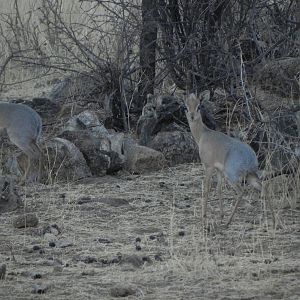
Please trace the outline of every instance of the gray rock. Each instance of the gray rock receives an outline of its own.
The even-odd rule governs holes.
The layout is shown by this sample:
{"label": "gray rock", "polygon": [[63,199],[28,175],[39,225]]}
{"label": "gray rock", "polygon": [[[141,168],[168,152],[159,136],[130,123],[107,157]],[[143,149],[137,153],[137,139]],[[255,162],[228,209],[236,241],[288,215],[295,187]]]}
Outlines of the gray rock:
{"label": "gray rock", "polygon": [[127,139],[124,143],[125,167],[126,170],[130,172],[139,174],[151,171],[160,170],[166,166],[166,159],[162,153],[150,148],[143,146],[138,145],[135,141],[131,139]]}
{"label": "gray rock", "polygon": [[70,123],[59,136],[70,141],[76,145],[83,154],[93,175],[100,176],[120,170],[123,166],[124,162],[124,157],[122,153],[123,140],[124,134],[109,134],[105,127],[100,123],[95,113],[88,111],[86,111],[70,120]]}
{"label": "gray rock", "polygon": [[44,234],[44,238],[47,242],[52,243],[50,242],[56,243],[57,239],[56,235],[52,233],[47,232]]}
{"label": "gray rock", "polygon": [[137,294],[138,290],[135,286],[127,284],[121,284],[114,286],[110,291],[110,295],[113,297],[128,297],[128,296]]}
{"label": "gray rock", "polygon": [[108,137],[109,137],[111,144],[111,150],[119,154],[120,158],[123,154],[123,148],[124,140],[125,136],[124,133],[110,133]]}
{"label": "gray rock", "polygon": [[172,131],[174,132],[159,132],[150,142],[147,146],[164,154],[165,157],[169,165],[173,166],[178,164],[199,161],[199,156],[198,147],[194,140],[190,132]]}
{"label": "gray rock", "polygon": [[63,266],[61,265],[55,265],[53,268],[53,273],[62,273],[63,271]]}
{"label": "gray rock", "polygon": [[89,270],[84,269],[86,270],[82,271],[81,275],[84,276],[94,276],[96,273],[94,269],[87,269]]}
{"label": "gray rock", "polygon": [[42,294],[46,293],[46,292],[49,288],[51,286],[47,285],[41,283],[39,284],[34,284],[32,287],[32,293],[35,294]]}
{"label": "gray rock", "polygon": [[54,138],[46,143],[47,152],[48,160],[47,165],[45,162],[46,170],[45,174],[47,177],[43,179],[47,182],[77,180],[83,178],[90,177],[92,174],[83,155],[75,145],[69,141],[65,139],[61,138]]}
{"label": "gray rock", "polygon": [[14,227],[17,228],[21,228],[34,227],[38,225],[39,221],[38,217],[34,214],[30,213],[26,214],[23,214],[15,218],[15,219],[13,222]]}
{"label": "gray rock", "polygon": [[93,133],[95,137],[100,136],[98,137],[108,136],[109,134],[107,130],[101,122],[100,122],[96,113],[92,111],[86,110],[70,119],[66,124],[65,129],[64,127],[63,131],[74,131],[87,129]]}
{"label": "gray rock", "polygon": [[56,243],[56,247],[60,248],[64,248],[73,246],[75,244],[69,240],[65,239],[60,239],[62,240],[58,240]]}
{"label": "gray rock", "polygon": [[60,234],[61,233],[61,229],[59,228],[57,224],[50,224],[52,225],[48,225],[43,228],[43,234],[50,233],[56,236]]}
{"label": "gray rock", "polygon": [[122,255],[120,263],[123,264],[129,264],[136,268],[138,268],[142,267],[145,263],[145,262],[142,257],[141,257],[137,255],[133,254],[131,255]]}
{"label": "gray rock", "polygon": [[45,275],[40,272],[34,272],[36,271],[32,272],[29,272],[28,276],[29,276],[33,279],[40,279]]}
{"label": "gray rock", "polygon": [[60,136],[70,141],[75,144],[84,156],[87,163],[91,171],[92,175],[101,176],[105,175],[111,164],[111,160],[109,155],[110,151],[110,140],[104,136],[96,138],[90,131],[86,130],[79,130],[77,131],[64,131]]}

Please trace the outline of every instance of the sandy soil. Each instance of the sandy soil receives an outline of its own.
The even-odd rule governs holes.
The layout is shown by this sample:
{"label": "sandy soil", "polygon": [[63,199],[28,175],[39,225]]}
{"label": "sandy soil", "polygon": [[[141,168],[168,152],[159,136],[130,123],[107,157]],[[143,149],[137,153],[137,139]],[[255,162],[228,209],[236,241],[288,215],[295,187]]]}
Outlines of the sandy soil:
{"label": "sandy soil", "polygon": [[[273,231],[269,214],[266,222],[264,206],[256,193],[249,194],[239,209],[231,226],[227,229],[221,228],[218,213],[218,202],[213,192],[210,198],[208,217],[210,230],[205,231],[201,225],[201,201],[203,172],[201,166],[188,164],[141,176],[122,173],[116,176],[88,179],[81,182],[49,186],[37,185],[20,190],[25,206],[20,211],[0,215],[0,264],[5,263],[7,267],[6,280],[0,280],[0,299],[113,299],[118,296],[128,295],[128,299],[295,299],[300,299],[300,216],[299,203],[293,208],[280,204],[279,198],[274,197],[279,228]],[[24,211],[37,213],[39,224],[36,228],[15,229],[12,225],[13,220]],[[230,188],[223,186],[227,219],[233,202],[234,193]]]}

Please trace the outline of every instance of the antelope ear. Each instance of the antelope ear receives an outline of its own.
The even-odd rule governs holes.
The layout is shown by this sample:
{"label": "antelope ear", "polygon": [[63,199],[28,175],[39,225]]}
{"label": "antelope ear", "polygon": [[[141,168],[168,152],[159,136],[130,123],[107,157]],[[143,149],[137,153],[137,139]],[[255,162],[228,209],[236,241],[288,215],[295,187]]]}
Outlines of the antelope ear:
{"label": "antelope ear", "polygon": [[196,95],[194,93],[190,93],[192,94],[187,95],[185,99],[184,100],[185,104],[186,103],[189,101],[196,101],[197,99]]}
{"label": "antelope ear", "polygon": [[201,103],[203,101],[208,101],[210,98],[210,91],[208,90],[206,90],[202,92],[199,96],[199,98],[201,99]]}
{"label": "antelope ear", "polygon": [[190,97],[192,95],[188,93],[182,98],[184,98],[184,102],[188,102],[187,101]]}

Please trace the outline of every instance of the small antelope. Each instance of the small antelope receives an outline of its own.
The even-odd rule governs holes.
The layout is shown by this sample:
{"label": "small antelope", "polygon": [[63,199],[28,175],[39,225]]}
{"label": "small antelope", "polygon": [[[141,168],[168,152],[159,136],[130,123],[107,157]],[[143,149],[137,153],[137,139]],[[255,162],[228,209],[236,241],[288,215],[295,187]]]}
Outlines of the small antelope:
{"label": "small antelope", "polygon": [[[202,210],[203,220],[206,216],[207,203],[211,180],[214,170],[216,170],[218,179],[217,188],[221,218],[223,218],[223,200],[221,196],[221,188],[222,174],[227,179],[237,192],[237,198],[232,212],[226,225],[226,227],[230,224],[243,194],[243,190],[240,184],[241,179],[246,178],[248,183],[253,186],[256,190],[261,191],[262,186],[257,174],[258,168],[258,161],[255,153],[250,146],[236,139],[217,131],[211,130],[203,123],[200,110],[201,100],[209,100],[210,96],[210,91],[204,91],[197,98],[194,94],[190,94],[185,100],[186,110],[186,114],[191,131],[194,138],[198,145],[200,158],[205,167],[204,194],[204,198],[202,204]],[[274,222],[274,215],[271,207],[272,216]]]}
{"label": "small antelope", "polygon": [[27,166],[24,173],[23,178],[20,180],[25,182],[32,163],[32,160],[37,159],[39,160],[39,169],[38,180],[40,175],[41,169],[41,151],[38,145],[38,140],[41,135],[42,126],[42,122],[41,118],[37,112],[26,105],[10,103],[0,102],[0,129],[6,129],[9,138],[11,142],[21,149],[27,156]]}

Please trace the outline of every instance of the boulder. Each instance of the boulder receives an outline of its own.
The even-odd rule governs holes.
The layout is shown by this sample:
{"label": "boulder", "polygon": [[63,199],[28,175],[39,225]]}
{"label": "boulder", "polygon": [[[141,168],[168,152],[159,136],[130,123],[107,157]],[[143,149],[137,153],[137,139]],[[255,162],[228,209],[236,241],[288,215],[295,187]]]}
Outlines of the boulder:
{"label": "boulder", "polygon": [[102,123],[100,122],[96,113],[92,111],[85,111],[69,120],[62,132],[59,136],[64,138],[74,143],[83,154],[91,170],[93,175],[100,176],[120,170],[123,166],[124,162],[124,157],[122,152],[124,135],[123,133],[109,133]]}
{"label": "boulder", "polygon": [[108,136],[109,134],[107,130],[104,126],[99,120],[97,115],[94,111],[86,110],[77,115],[73,117],[67,122],[65,127],[62,131],[70,131],[85,130],[89,130],[93,133],[95,137],[99,136],[100,138],[104,136]]}
{"label": "boulder", "polygon": [[64,131],[59,137],[65,138],[73,143],[80,150],[84,157],[92,173],[92,175],[101,176],[105,175],[111,164],[111,160],[108,154],[110,150],[110,142],[107,137],[97,138],[88,130],[78,130],[76,131]]}
{"label": "boulder", "polygon": [[182,122],[181,119],[185,117],[180,108],[181,107],[180,100],[175,97],[167,95],[157,95],[147,94],[147,102],[142,110],[142,114],[139,119],[137,123],[136,131],[139,138],[139,144],[147,147],[149,143],[155,134],[160,131],[165,130],[166,126],[177,121]]}
{"label": "boulder", "polygon": [[123,155],[119,155],[116,151],[112,151],[111,142],[108,136],[98,134],[94,135],[94,133],[88,130],[79,130],[75,131],[64,131],[60,136],[70,141],[75,144],[82,153],[93,175],[98,176],[102,176],[108,173],[115,172],[119,170],[123,167],[124,159]]}
{"label": "boulder", "polygon": [[119,154],[120,157],[122,157],[124,153],[123,146],[125,137],[124,133],[120,132],[119,133],[115,132],[111,132],[113,133],[110,133],[108,137],[109,137],[111,144],[111,150]]}
{"label": "boulder", "polygon": [[199,158],[198,147],[193,138],[190,132],[174,131],[168,131],[164,132],[159,132],[151,141],[147,146],[151,148],[162,153],[165,157],[169,165],[172,166],[182,163],[188,163],[197,161],[201,160]]}
{"label": "boulder", "polygon": [[24,213],[26,214],[22,214],[16,217],[13,222],[13,226],[16,228],[22,228],[35,227],[38,225],[39,221],[38,217],[35,214],[31,213]]}
{"label": "boulder", "polygon": [[[75,145],[69,141],[65,139],[61,138],[55,138],[48,141],[45,146],[47,155],[44,159],[43,164],[45,172],[46,178],[43,179],[47,182],[77,180],[83,178],[90,177],[92,174],[83,155]],[[45,161],[46,158],[49,161]]]}
{"label": "boulder", "polygon": [[166,166],[166,159],[162,153],[148,147],[139,145],[132,139],[128,139],[124,141],[125,168],[126,170],[130,172],[139,174],[151,171],[160,170]]}

